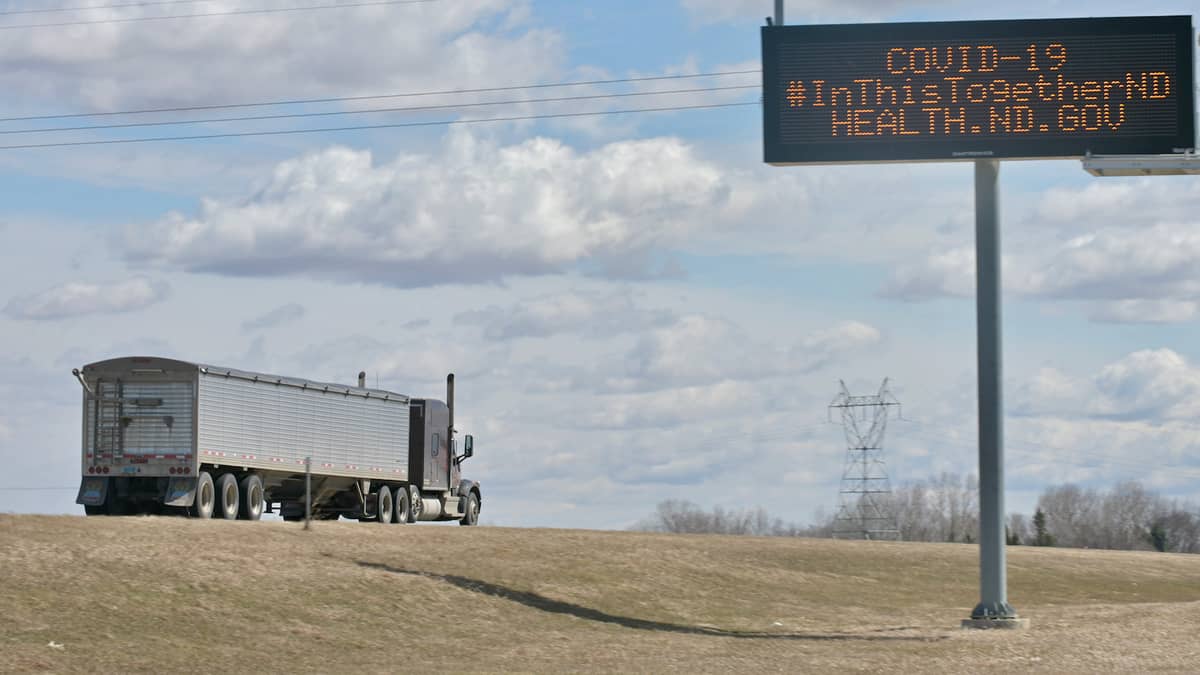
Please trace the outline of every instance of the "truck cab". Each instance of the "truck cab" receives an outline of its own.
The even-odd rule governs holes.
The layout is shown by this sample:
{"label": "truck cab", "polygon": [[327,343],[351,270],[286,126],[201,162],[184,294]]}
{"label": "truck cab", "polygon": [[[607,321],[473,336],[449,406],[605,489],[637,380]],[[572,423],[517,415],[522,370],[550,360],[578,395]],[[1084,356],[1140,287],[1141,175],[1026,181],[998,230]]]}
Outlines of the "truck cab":
{"label": "truck cab", "polygon": [[414,520],[462,520],[464,524],[477,522],[481,506],[481,490],[475,481],[462,478],[460,466],[462,461],[473,456],[473,436],[465,435],[463,448],[460,455],[454,435],[454,380],[451,374],[447,379],[447,402],[431,399],[412,399],[410,403],[409,438],[409,474],[412,515]]}

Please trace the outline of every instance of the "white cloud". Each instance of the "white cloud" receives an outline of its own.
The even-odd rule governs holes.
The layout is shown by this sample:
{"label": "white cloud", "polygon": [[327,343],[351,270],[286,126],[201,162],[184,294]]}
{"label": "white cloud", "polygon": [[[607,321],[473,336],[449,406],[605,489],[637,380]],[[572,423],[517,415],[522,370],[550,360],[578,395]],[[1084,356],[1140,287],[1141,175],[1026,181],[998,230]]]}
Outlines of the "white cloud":
{"label": "white cloud", "polygon": [[969,297],[974,293],[975,259],[974,250],[969,247],[960,247],[932,253],[916,264],[906,264],[899,267],[881,291],[882,296],[906,300],[923,300],[946,296],[957,297]]}
{"label": "white cloud", "polygon": [[1200,185],[1187,177],[1155,177],[1151,178],[1108,178],[1092,180],[1082,187],[1053,187],[1044,191],[1037,199],[1035,208],[1029,217],[1031,225],[1041,228],[1049,226],[1067,231],[1076,230],[1087,232],[1108,228],[1143,227],[1160,223],[1194,219],[1197,205],[1200,201]]}
{"label": "white cloud", "polygon": [[381,387],[413,395],[440,395],[444,390],[445,376],[452,372],[466,381],[488,377],[503,370],[510,357],[506,346],[469,342],[456,333],[422,333],[375,337],[359,334],[331,339],[309,346],[288,357],[281,367],[308,373],[305,377],[333,382],[353,383],[358,371],[367,371],[368,381],[374,383],[377,377]]}
{"label": "white cloud", "polygon": [[1132,299],[1101,303],[1089,316],[1093,321],[1112,323],[1153,323],[1160,324],[1186,322],[1194,319],[1200,306],[1196,301],[1184,300]]}
{"label": "white cloud", "polygon": [[12,298],[4,309],[4,313],[14,318],[34,320],[59,319],[94,314],[127,312],[142,309],[166,299],[169,294],[169,285],[162,281],[155,281],[142,277],[135,277],[123,281],[104,283],[69,282],[34,294]]}
{"label": "white cloud", "polygon": [[[1097,321],[1131,323],[1170,323],[1190,320],[1196,315],[1196,302],[1200,295],[1200,221],[1125,228],[1109,227],[1034,248],[1033,242],[1004,256],[1003,283],[1005,291],[1032,298],[1099,302],[1091,317]],[[974,248],[960,247],[927,255],[917,263],[900,266],[880,290],[882,296],[908,300],[923,300],[941,297],[971,297],[974,289]]]}
{"label": "white cloud", "polygon": [[[1194,319],[1200,286],[1200,182],[1162,178],[1096,179],[1078,187],[1052,187],[1017,200],[1017,212],[1004,226],[1004,291],[1036,299],[1082,301],[1090,304],[1092,320],[1127,323],[1170,323]],[[915,261],[900,264],[880,290],[882,296],[908,300],[921,300],[942,297],[971,297],[974,286],[974,249],[969,228],[960,228],[954,241],[941,243],[924,238],[928,250]],[[1034,205],[1023,211],[1025,201]]]}
{"label": "white cloud", "polygon": [[490,340],[508,340],[527,337],[539,338],[566,332],[582,333],[592,337],[608,336],[637,331],[672,321],[675,317],[671,311],[638,308],[631,290],[621,290],[616,292],[582,291],[545,295],[524,300],[510,307],[491,306],[458,314],[454,319],[455,323],[482,326],[484,337]]}
{"label": "white cloud", "polygon": [[[946,0],[816,0],[800,2],[793,0],[785,4],[785,22],[796,23],[800,16],[807,20],[835,17],[866,19],[878,19],[894,15],[903,10],[933,4],[944,4]],[[773,16],[773,4],[768,0],[681,0],[681,5],[699,22],[712,23],[742,18],[762,20],[765,16]]]}
{"label": "white cloud", "polygon": [[657,429],[677,427],[686,423],[712,419],[751,400],[757,400],[758,394],[750,383],[725,381],[710,385],[680,387],[668,390],[606,395],[598,398],[598,404],[574,422],[578,428],[620,430],[653,428]]}
{"label": "white cloud", "polygon": [[826,365],[837,356],[878,342],[882,338],[877,328],[853,320],[789,341],[782,335],[751,335],[729,320],[689,314],[668,326],[650,331],[642,336],[625,357],[624,369],[619,374],[601,373],[606,386],[619,390],[659,389],[725,381],[748,381],[810,372]]}
{"label": "white cloud", "polygon": [[563,271],[580,262],[615,260],[685,239],[705,218],[727,206],[729,188],[719,168],[698,158],[690,146],[675,138],[616,142],[583,153],[552,139],[536,138],[508,147],[481,141],[464,132],[455,134],[441,157],[403,155],[388,163],[376,165],[370,152],[337,147],[278,164],[272,177],[251,194],[229,199],[205,199],[196,217],[173,213],[147,226],[130,226],[122,243],[129,261],[176,265],[188,270],[252,276],[307,276],[415,287],[451,282],[495,282],[507,277]]}
{"label": "white cloud", "polygon": [[[563,41],[557,31],[528,27],[528,3],[522,0],[476,0],[469,2],[344,8],[333,10],[215,17],[7,31],[0,50],[1,61],[22,66],[0,72],[0,85],[13,96],[6,104],[26,109],[78,107],[101,111],[131,108],[439,90],[540,81],[557,72],[563,62]],[[60,20],[119,20],[166,14],[161,7],[125,6],[117,8],[97,8],[53,17]],[[216,12],[245,9],[243,5],[220,1],[203,4],[203,12]]]}
{"label": "white cloud", "polygon": [[1119,360],[1104,367],[1094,381],[1102,398],[1097,402],[1101,413],[1119,416],[1133,416],[1152,419],[1171,418],[1194,419],[1200,411],[1200,371],[1174,350],[1167,349],[1153,349],[1134,352]]}
{"label": "white cloud", "polygon": [[1147,299],[1194,297],[1200,294],[1200,275],[1197,271],[1200,260],[1200,221],[1190,223],[1162,224],[1144,228],[1105,229],[1070,239],[1041,261],[1037,269],[1027,273],[1023,284],[1026,293],[1063,298]]}
{"label": "white cloud", "polygon": [[305,316],[306,312],[304,307],[296,303],[287,303],[256,317],[247,320],[242,323],[242,332],[251,332],[271,328],[283,324],[299,320]]}
{"label": "white cloud", "polygon": [[1200,411],[1200,370],[1179,353],[1167,348],[1134,351],[1104,366],[1093,376],[1072,375],[1055,368],[1044,367],[1018,388],[1013,413],[1025,416],[1049,416],[1083,419],[1135,420],[1151,423],[1193,419]]}

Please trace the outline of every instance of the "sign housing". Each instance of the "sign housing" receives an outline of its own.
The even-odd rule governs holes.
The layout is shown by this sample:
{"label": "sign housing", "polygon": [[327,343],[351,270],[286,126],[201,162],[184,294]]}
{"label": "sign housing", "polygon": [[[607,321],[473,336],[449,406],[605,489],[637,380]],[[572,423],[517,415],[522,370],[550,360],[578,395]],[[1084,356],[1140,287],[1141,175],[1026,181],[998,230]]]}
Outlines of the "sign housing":
{"label": "sign housing", "polygon": [[1191,16],[792,26],[769,26],[762,29],[764,160],[772,164],[1060,158],[1079,158],[1089,155],[1166,154],[1191,152],[1196,147]]}

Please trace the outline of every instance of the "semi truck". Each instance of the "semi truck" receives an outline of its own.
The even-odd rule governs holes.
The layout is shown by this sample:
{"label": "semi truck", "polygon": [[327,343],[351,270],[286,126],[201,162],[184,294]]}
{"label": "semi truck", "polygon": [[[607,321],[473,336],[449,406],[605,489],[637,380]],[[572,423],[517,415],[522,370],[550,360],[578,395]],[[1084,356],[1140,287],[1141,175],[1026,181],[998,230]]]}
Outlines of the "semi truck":
{"label": "semi truck", "polygon": [[357,386],[311,381],[156,357],[137,356],[103,360],[72,371],[83,390],[81,483],[76,500],[89,516],[164,513],[185,513],[198,518],[259,520],[263,513],[276,513],[285,520],[345,518],[386,523],[457,520],[463,525],[477,525],[482,506],[480,483],[461,477],[460,463],[474,455],[473,437],[466,434],[460,454],[454,428],[454,375],[447,375],[446,401],[418,398],[366,386],[365,373],[359,373]]}

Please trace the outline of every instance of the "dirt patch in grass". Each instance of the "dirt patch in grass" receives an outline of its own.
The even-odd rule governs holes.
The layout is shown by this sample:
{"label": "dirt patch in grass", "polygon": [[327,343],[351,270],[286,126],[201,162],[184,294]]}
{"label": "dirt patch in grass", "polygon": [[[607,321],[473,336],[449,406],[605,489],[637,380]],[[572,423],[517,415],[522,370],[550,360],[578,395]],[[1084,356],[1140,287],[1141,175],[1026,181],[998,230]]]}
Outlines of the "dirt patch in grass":
{"label": "dirt patch in grass", "polygon": [[173,518],[80,518],[0,515],[0,672],[179,672],[218,668],[280,672],[441,670],[464,671],[875,671],[894,668],[922,672],[994,668],[1060,671],[1194,671],[1200,652],[1194,632],[1200,607],[1200,556],[1010,547],[1010,600],[1033,624],[1027,632],[962,631],[957,626],[978,600],[977,549],[973,546],[579,531],[370,525],[354,522],[320,522],[308,533],[292,523],[201,521]]}

